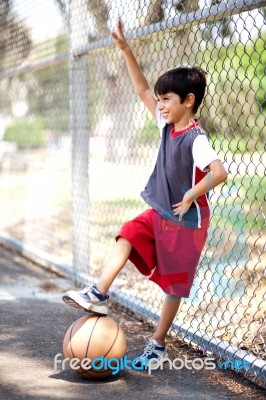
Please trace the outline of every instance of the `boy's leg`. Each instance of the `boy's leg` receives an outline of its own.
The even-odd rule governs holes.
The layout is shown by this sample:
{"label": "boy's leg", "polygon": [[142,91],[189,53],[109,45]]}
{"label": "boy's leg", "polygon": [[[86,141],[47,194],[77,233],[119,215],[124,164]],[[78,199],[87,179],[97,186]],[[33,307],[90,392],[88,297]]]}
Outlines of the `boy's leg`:
{"label": "boy's leg", "polygon": [[120,237],[116,243],[110,255],[105,264],[105,266],[97,285],[90,288],[86,288],[79,292],[72,290],[65,293],[62,298],[65,303],[73,307],[102,314],[108,314],[108,309],[107,305],[109,296],[107,294],[109,288],[116,277],[127,261],[131,252],[132,248],[131,244],[124,238]]}
{"label": "boy's leg", "polygon": [[109,257],[105,263],[105,266],[97,284],[97,289],[105,296],[114,280],[120,271],[126,263],[130,255],[132,248],[131,244],[127,240],[122,237],[120,237],[116,243]]}
{"label": "boy's leg", "polygon": [[158,361],[162,360],[163,363],[168,357],[167,350],[165,344],[165,339],[166,335],[172,324],[174,320],[178,310],[182,299],[174,295],[169,295],[167,294],[163,305],[159,323],[155,332],[152,337],[148,340],[143,352],[143,354],[139,358],[146,362],[148,360],[149,365],[155,364],[158,368]]}
{"label": "boy's leg", "polygon": [[160,344],[164,344],[167,333],[171,326],[174,320],[180,306],[181,300],[179,297],[172,295],[166,295],[161,314],[158,326],[157,327],[155,332],[152,337]]}

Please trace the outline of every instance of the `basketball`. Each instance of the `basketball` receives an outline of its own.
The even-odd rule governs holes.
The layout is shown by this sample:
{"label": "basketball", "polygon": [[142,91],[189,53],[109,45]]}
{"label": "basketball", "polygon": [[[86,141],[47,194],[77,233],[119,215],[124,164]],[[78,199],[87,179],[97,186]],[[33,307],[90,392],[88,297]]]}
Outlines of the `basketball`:
{"label": "basketball", "polygon": [[108,377],[114,374],[114,369],[118,364],[118,360],[124,357],[126,350],[126,337],[121,327],[110,317],[98,315],[87,315],[78,319],[70,326],[65,335],[63,343],[63,350],[64,356],[72,369],[79,374],[87,378],[94,379],[100,379]]}

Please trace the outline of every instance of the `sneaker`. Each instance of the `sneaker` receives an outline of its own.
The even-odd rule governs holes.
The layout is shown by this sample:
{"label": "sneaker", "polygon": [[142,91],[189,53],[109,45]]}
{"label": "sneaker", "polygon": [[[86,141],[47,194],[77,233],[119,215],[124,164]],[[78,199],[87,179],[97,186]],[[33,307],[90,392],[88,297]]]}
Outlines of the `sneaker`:
{"label": "sneaker", "polygon": [[62,298],[64,302],[68,305],[72,307],[77,308],[96,313],[106,315],[108,314],[108,310],[107,303],[108,305],[109,296],[103,296],[100,292],[95,285],[91,287],[87,287],[80,291],[76,291],[72,290],[65,293]]}
{"label": "sneaker", "polygon": [[[158,366],[157,361],[160,360],[167,359],[168,357],[167,351],[165,346],[158,343],[155,339],[151,338],[149,339],[148,339],[142,355],[138,358],[142,360],[142,365],[144,365],[145,365],[147,369],[147,360],[149,365],[155,364],[155,362]],[[137,366],[141,365],[140,361],[136,363]]]}

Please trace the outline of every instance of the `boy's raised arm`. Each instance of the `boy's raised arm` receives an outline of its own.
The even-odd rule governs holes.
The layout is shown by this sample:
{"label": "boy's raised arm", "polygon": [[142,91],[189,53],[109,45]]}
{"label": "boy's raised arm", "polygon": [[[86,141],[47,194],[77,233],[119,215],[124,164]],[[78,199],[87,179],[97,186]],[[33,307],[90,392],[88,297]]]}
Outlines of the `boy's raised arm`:
{"label": "boy's raised arm", "polygon": [[122,52],[125,59],[130,77],[134,87],[135,92],[141,99],[154,117],[156,113],[156,100],[150,89],[149,85],[135,58],[135,57],[124,35],[123,30],[122,23],[120,18],[118,18],[117,24],[115,32],[111,32],[111,35],[115,41],[117,46]]}

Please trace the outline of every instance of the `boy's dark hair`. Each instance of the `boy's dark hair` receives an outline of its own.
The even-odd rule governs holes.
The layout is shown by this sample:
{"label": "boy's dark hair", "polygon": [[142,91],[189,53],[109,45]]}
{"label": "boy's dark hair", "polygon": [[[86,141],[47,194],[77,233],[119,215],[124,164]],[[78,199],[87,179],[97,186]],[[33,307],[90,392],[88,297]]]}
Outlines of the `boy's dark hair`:
{"label": "boy's dark hair", "polygon": [[174,69],[173,69],[166,72],[158,78],[157,82],[155,83],[154,90],[155,95],[164,95],[170,92],[173,92],[180,96],[181,100],[181,103],[183,103],[189,93],[193,93],[195,96],[195,102],[193,106],[192,110],[195,115],[203,99],[206,87],[206,73],[199,67],[179,67]]}

